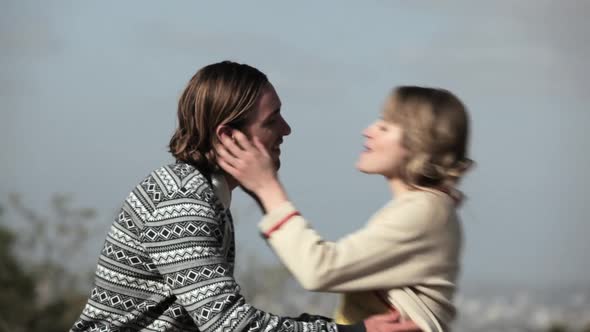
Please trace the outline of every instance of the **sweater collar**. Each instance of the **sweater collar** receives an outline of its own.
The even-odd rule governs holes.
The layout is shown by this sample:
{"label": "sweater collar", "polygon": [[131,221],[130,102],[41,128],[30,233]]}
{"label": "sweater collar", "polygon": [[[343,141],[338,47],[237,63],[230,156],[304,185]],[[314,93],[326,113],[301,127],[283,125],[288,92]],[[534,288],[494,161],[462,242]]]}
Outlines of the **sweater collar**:
{"label": "sweater collar", "polygon": [[220,173],[214,173],[211,177],[212,186],[216,195],[219,199],[225,209],[229,209],[231,202],[231,192],[228,185],[224,175]]}

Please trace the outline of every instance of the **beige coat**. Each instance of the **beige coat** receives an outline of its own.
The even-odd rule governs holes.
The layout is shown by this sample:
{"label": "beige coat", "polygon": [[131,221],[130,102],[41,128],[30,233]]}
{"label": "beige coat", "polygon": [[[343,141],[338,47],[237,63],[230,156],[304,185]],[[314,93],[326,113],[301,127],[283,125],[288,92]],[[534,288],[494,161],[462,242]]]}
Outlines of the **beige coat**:
{"label": "beige coat", "polygon": [[[389,304],[401,313],[403,319],[411,319],[425,331],[448,331],[456,312],[452,302],[458,275],[462,237],[460,224],[456,214],[454,201],[446,194],[426,191],[410,191],[390,202],[375,214],[363,228],[336,242],[325,241],[314,231],[302,216],[294,216],[271,233],[267,241],[297,280],[308,290],[345,293],[334,318],[340,323],[355,323],[373,314],[386,311]],[[263,219],[259,225],[261,231],[266,234],[295,210],[291,203],[285,203],[280,207],[272,210]]]}

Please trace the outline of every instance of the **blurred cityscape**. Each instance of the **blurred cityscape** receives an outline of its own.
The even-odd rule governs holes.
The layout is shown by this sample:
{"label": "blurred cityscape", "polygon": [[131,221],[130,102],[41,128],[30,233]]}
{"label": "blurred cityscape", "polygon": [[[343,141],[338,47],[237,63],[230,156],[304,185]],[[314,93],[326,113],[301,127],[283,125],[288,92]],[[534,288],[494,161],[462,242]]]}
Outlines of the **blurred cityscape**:
{"label": "blurred cityscape", "polygon": [[[93,232],[101,233],[105,230],[93,230],[94,209],[74,207],[71,197],[56,194],[52,199],[53,212],[49,215],[41,214],[24,206],[18,195],[12,195],[9,202],[0,209],[0,323],[0,332],[64,331],[69,329],[82,310],[93,276],[93,270],[81,271],[77,268],[79,260],[95,260],[97,256],[85,257],[84,248],[85,239]],[[487,285],[464,285],[456,299],[459,314],[453,329],[458,332],[527,331],[590,331],[590,288],[588,284],[534,289],[525,286]],[[282,315],[296,316],[304,312],[330,316],[337,300],[337,295],[306,292],[295,281],[283,266],[268,264],[262,261],[251,252],[238,252],[236,276],[248,301],[258,308]],[[6,210],[14,212],[25,222],[16,227],[7,227]]]}

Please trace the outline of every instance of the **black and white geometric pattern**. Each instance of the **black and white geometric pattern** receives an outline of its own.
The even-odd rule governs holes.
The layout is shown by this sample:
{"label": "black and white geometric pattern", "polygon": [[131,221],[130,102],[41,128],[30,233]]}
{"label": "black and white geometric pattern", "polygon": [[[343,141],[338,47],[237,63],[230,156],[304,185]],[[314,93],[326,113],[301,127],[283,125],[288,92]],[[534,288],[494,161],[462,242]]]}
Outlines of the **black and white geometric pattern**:
{"label": "black and white geometric pattern", "polygon": [[156,169],[130,193],[112,224],[100,254],[95,281],[86,306],[70,331],[99,331],[103,332],[144,331],[257,332],[337,332],[336,324],[321,317],[308,315],[298,319],[279,317],[259,310],[247,304],[233,275],[235,246],[233,223],[230,211],[225,209],[215,194],[208,180],[194,167],[185,163],[177,163]]}

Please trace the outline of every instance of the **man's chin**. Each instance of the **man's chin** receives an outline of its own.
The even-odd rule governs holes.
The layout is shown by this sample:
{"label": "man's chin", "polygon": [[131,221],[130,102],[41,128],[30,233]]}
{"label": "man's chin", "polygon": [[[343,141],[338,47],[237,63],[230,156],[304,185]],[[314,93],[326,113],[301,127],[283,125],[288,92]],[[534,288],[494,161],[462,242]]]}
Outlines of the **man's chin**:
{"label": "man's chin", "polygon": [[281,164],[280,158],[276,157],[277,158],[273,158],[274,163],[276,171],[277,169],[277,172],[280,168]]}

